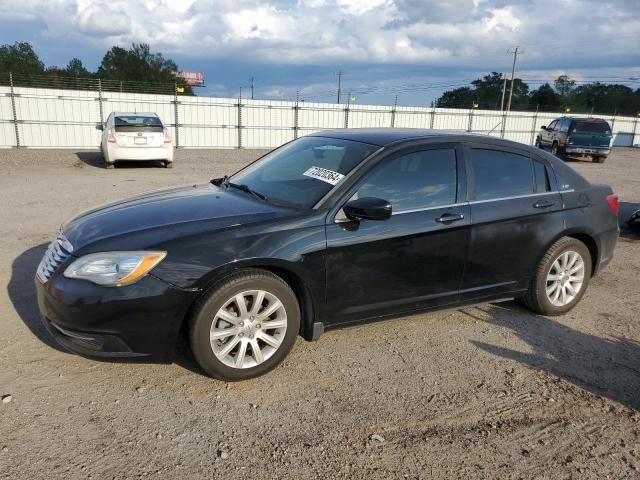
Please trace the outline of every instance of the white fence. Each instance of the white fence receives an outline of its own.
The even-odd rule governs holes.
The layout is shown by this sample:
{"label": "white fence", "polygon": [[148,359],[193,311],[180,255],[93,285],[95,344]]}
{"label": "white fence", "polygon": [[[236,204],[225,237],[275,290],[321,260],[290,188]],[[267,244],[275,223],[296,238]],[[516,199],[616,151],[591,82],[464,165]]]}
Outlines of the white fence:
{"label": "white fence", "polygon": [[[97,148],[100,140],[100,131],[96,128],[112,111],[133,112],[156,112],[170,130],[177,146],[187,148],[272,148],[298,137],[321,129],[379,127],[448,129],[499,136],[531,145],[540,127],[561,115],[557,113],[512,112],[504,116],[500,111],[366,105],[254,100],[91,91],[0,86],[0,147],[67,148]],[[593,115],[607,120],[612,126],[615,146],[628,146],[640,143],[640,132],[637,118]],[[583,118],[588,115],[572,115]]]}

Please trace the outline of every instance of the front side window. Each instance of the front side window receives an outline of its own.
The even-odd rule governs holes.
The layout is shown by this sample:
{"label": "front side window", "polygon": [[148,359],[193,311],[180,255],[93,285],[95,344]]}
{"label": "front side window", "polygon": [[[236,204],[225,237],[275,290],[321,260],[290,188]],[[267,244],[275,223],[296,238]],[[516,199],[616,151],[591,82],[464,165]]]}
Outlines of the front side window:
{"label": "front side window", "polygon": [[409,210],[441,206],[455,203],[457,179],[456,170],[456,157],[454,149],[436,149],[416,152],[400,156],[385,162],[370,174],[359,188],[357,192],[357,198],[368,197],[374,197],[386,200],[391,203],[393,212],[400,212]]}
{"label": "front side window", "polygon": [[259,160],[233,175],[229,180],[234,183],[244,184],[267,197],[267,201],[297,208],[310,208],[342,181],[344,177],[369,156],[379,149],[379,146],[365,143],[334,138],[309,136],[298,139],[266,155]]}
{"label": "front side window", "polygon": [[532,162],[529,157],[502,151],[479,149],[471,149],[470,153],[472,161],[475,183],[475,200],[482,200],[498,199],[522,195],[532,194],[534,183]]}

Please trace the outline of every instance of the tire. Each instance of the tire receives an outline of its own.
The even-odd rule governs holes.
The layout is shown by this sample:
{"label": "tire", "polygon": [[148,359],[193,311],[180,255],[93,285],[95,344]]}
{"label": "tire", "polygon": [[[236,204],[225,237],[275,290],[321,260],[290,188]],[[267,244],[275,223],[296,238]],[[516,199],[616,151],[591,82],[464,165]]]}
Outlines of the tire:
{"label": "tire", "polygon": [[[300,327],[300,309],[295,293],[283,279],[268,271],[257,269],[246,269],[233,274],[221,280],[209,288],[195,304],[190,320],[190,342],[192,351],[197,362],[207,375],[225,381],[239,381],[260,376],[274,369],[287,355],[295,343]],[[243,298],[247,312],[243,315],[235,298]],[[254,303],[260,292],[264,292],[263,302],[254,310]],[[279,328],[267,329],[262,323],[269,322]],[[235,332],[224,336],[224,330],[232,330]],[[266,311],[273,307],[278,309],[272,313]],[[212,334],[218,334],[218,338],[211,339]],[[269,315],[261,318],[260,313]],[[244,348],[244,356],[239,356]],[[243,362],[238,366],[239,358]],[[277,347],[271,344],[278,343]]]}
{"label": "tire", "polygon": [[165,168],[173,168],[173,162],[165,161]]}
{"label": "tire", "polygon": [[[564,236],[551,246],[540,261],[537,267],[527,292],[523,298],[525,304],[536,313],[551,316],[561,315],[574,308],[581,299],[587,289],[592,270],[592,261],[590,252],[585,244],[576,239]],[[565,270],[571,271],[579,266],[579,261],[582,261],[582,268],[569,276],[565,282],[575,291],[575,295],[567,288],[562,286],[562,279],[550,280],[550,276],[559,271],[557,267],[562,265],[562,258],[567,259],[568,268],[560,268],[560,271]],[[577,254],[579,258],[571,265],[572,254]],[[577,280],[572,282],[570,278],[579,279],[582,272],[582,277],[579,289]],[[566,295],[564,299],[561,290],[565,290]],[[556,276],[566,278],[566,274]],[[547,294],[549,288],[552,292]]]}
{"label": "tire", "polygon": [[558,144],[555,140],[552,144],[551,149],[551,154],[553,154],[555,156],[559,157],[559,149]]}
{"label": "tire", "polygon": [[592,159],[593,163],[604,163],[605,159],[606,161],[606,156],[593,156]]}
{"label": "tire", "polygon": [[115,165],[115,162],[106,162],[105,160],[105,168],[108,169],[114,169]]}
{"label": "tire", "polygon": [[535,141],[535,147],[541,149],[542,149],[541,140],[542,139],[538,136]]}

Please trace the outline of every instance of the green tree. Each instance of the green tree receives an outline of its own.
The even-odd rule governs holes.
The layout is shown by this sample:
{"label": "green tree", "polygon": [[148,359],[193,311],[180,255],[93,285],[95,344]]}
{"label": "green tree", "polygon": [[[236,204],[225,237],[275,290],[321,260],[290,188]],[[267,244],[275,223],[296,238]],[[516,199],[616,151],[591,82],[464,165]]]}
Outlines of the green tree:
{"label": "green tree", "polygon": [[554,86],[556,91],[561,97],[565,98],[569,96],[572,92],[575,87],[575,81],[571,79],[566,75],[560,75],[554,82]]}
{"label": "green tree", "polygon": [[85,68],[81,60],[74,57],[68,63],[65,69],[65,73],[71,76],[78,77],[90,77],[91,73]]}
{"label": "green tree", "polygon": [[[165,84],[164,88],[173,90],[173,85],[176,81],[174,73],[177,69],[177,65],[173,60],[166,58],[160,53],[152,53],[148,44],[134,44],[128,50],[115,46],[106,53],[96,73],[98,78],[121,82],[127,82],[127,90],[149,91],[150,85],[140,85],[139,82]],[[176,82],[185,88],[185,93],[192,94],[192,89],[181,81]],[[107,82],[106,87],[112,86],[117,84]],[[162,88],[159,84],[157,88]]]}
{"label": "green tree", "polygon": [[468,87],[463,87],[444,92],[436,102],[436,106],[440,108],[469,108],[472,106],[474,99],[474,91]]}
{"label": "green tree", "polygon": [[6,44],[0,46],[0,72],[11,73],[19,75],[38,75],[44,73],[44,65],[30,44],[26,42],[16,42],[12,45]]}
{"label": "green tree", "polygon": [[549,83],[545,83],[537,89],[531,92],[529,108],[531,110],[538,109],[542,111],[560,111],[562,108],[562,98],[554,90]]}

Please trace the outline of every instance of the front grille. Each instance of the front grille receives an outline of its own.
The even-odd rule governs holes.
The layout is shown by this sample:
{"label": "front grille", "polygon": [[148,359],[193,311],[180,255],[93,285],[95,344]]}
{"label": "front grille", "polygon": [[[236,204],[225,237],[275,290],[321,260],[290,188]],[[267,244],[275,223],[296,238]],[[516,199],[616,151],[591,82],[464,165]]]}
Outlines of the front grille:
{"label": "front grille", "polygon": [[73,250],[73,247],[67,239],[61,229],[59,229],[56,238],[51,242],[44,255],[38,267],[37,276],[42,283],[46,283],[51,276],[70,254]]}

